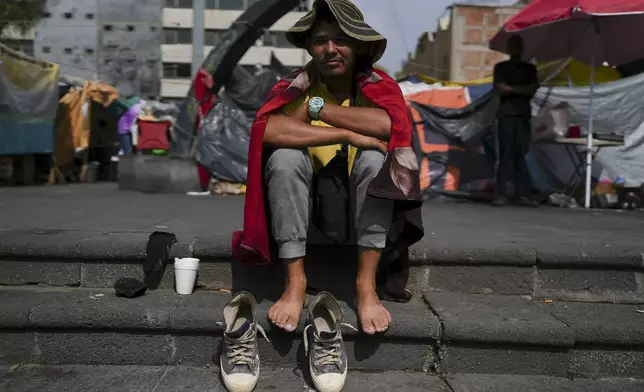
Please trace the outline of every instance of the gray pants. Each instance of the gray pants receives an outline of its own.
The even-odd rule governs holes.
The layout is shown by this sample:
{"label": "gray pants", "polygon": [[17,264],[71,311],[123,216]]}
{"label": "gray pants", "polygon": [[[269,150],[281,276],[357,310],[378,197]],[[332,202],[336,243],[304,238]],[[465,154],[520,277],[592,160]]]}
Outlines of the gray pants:
{"label": "gray pants", "polygon": [[[304,257],[306,253],[306,245],[309,220],[309,194],[312,182],[313,170],[307,150],[287,149],[278,149],[270,156],[265,169],[265,176],[272,220],[271,225],[272,233],[278,245],[279,256],[282,260]],[[356,200],[356,219],[357,245],[367,248],[384,249],[386,244],[386,237],[393,220],[393,201],[374,198],[366,195],[368,185],[382,167],[385,156],[377,150],[358,151],[351,175],[351,186],[355,188]]]}

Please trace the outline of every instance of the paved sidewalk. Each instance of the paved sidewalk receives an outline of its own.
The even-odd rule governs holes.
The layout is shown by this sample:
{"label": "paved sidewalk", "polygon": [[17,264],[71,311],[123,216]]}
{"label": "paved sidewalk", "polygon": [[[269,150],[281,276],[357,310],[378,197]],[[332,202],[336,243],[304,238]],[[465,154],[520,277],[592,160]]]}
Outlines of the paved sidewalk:
{"label": "paved sidewalk", "polygon": [[[0,367],[0,389],[6,392],[44,391],[51,392],[84,391],[105,392],[137,391],[158,392],[194,391],[205,392],[225,392],[224,387],[219,382],[219,376],[215,369],[183,367],[113,366],[22,366],[12,370],[7,367]],[[387,372],[371,373],[349,372],[344,391],[351,392],[377,390],[384,392],[442,392],[446,391],[463,392],[515,392],[520,391],[543,392],[634,392],[641,391],[644,385],[641,381],[621,379],[605,380],[570,380],[561,378],[534,376],[480,375],[453,375],[443,379],[438,377],[420,373]],[[262,369],[256,391],[315,391],[308,386],[300,369],[284,369],[280,370]]]}
{"label": "paved sidewalk", "polygon": [[[24,187],[0,189],[0,234],[43,231],[96,233],[171,231],[183,237],[208,237],[229,246],[231,232],[242,226],[243,212],[243,196],[196,196],[140,193],[118,190],[115,184],[89,185]],[[599,257],[616,257],[639,258],[644,250],[640,235],[644,230],[644,214],[639,212],[599,211],[574,210],[544,207],[534,209],[513,207],[495,208],[486,204],[429,202],[422,208],[426,235],[419,245],[424,249],[448,249],[453,252],[480,249],[491,251],[522,250],[578,257],[589,254]]]}

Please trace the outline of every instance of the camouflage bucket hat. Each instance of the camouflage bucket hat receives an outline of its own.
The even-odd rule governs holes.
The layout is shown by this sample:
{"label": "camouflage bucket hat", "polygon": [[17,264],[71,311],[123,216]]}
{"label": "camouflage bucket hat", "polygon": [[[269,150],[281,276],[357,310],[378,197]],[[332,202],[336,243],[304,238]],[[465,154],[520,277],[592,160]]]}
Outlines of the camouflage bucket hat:
{"label": "camouflage bucket hat", "polygon": [[328,7],[334,16],[343,32],[352,38],[362,42],[370,44],[370,59],[371,65],[375,64],[382,56],[385,51],[387,43],[386,38],[375,30],[364,21],[364,16],[357,6],[351,0],[316,0],[313,5],[312,10],[303,17],[290,29],[286,32],[286,37],[290,43],[299,48],[306,49],[306,42],[308,34],[316,22],[318,9],[321,7]]}

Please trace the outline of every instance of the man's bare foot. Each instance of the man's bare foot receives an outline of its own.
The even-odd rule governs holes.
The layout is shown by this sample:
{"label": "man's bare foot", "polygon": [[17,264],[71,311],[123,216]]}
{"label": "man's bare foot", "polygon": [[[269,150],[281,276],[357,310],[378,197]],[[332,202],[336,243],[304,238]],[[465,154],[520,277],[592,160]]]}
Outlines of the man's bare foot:
{"label": "man's bare foot", "polygon": [[387,309],[382,305],[374,289],[362,289],[358,288],[356,298],[359,318],[364,332],[371,335],[377,332],[383,332],[387,330],[392,321],[391,316]]}
{"label": "man's bare foot", "polygon": [[279,300],[269,309],[268,316],[272,323],[279,327],[289,332],[295,331],[299,322],[304,303],[306,299],[306,282],[289,282],[284,292]]}

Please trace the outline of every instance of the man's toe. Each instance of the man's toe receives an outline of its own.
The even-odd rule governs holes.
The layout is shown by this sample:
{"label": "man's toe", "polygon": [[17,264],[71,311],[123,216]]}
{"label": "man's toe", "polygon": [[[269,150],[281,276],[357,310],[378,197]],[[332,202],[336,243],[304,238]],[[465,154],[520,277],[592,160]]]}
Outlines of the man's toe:
{"label": "man's toe", "polygon": [[372,319],[365,319],[363,323],[362,322],[363,331],[368,334],[373,334],[376,332],[377,328],[374,323]]}
{"label": "man's toe", "polygon": [[278,325],[283,328],[285,326],[288,319],[288,314],[284,313],[280,313],[278,317]]}
{"label": "man's toe", "polygon": [[387,321],[387,325],[391,324],[392,320],[391,315],[387,309],[383,307],[383,312],[385,315]]}
{"label": "man's toe", "polygon": [[387,328],[388,325],[386,320],[386,316],[383,314],[382,314],[377,321],[377,328],[379,332],[384,332]]}
{"label": "man's toe", "polygon": [[297,323],[296,319],[295,319],[294,315],[290,315],[284,323],[285,324],[284,328],[286,331],[291,332],[295,331]]}

